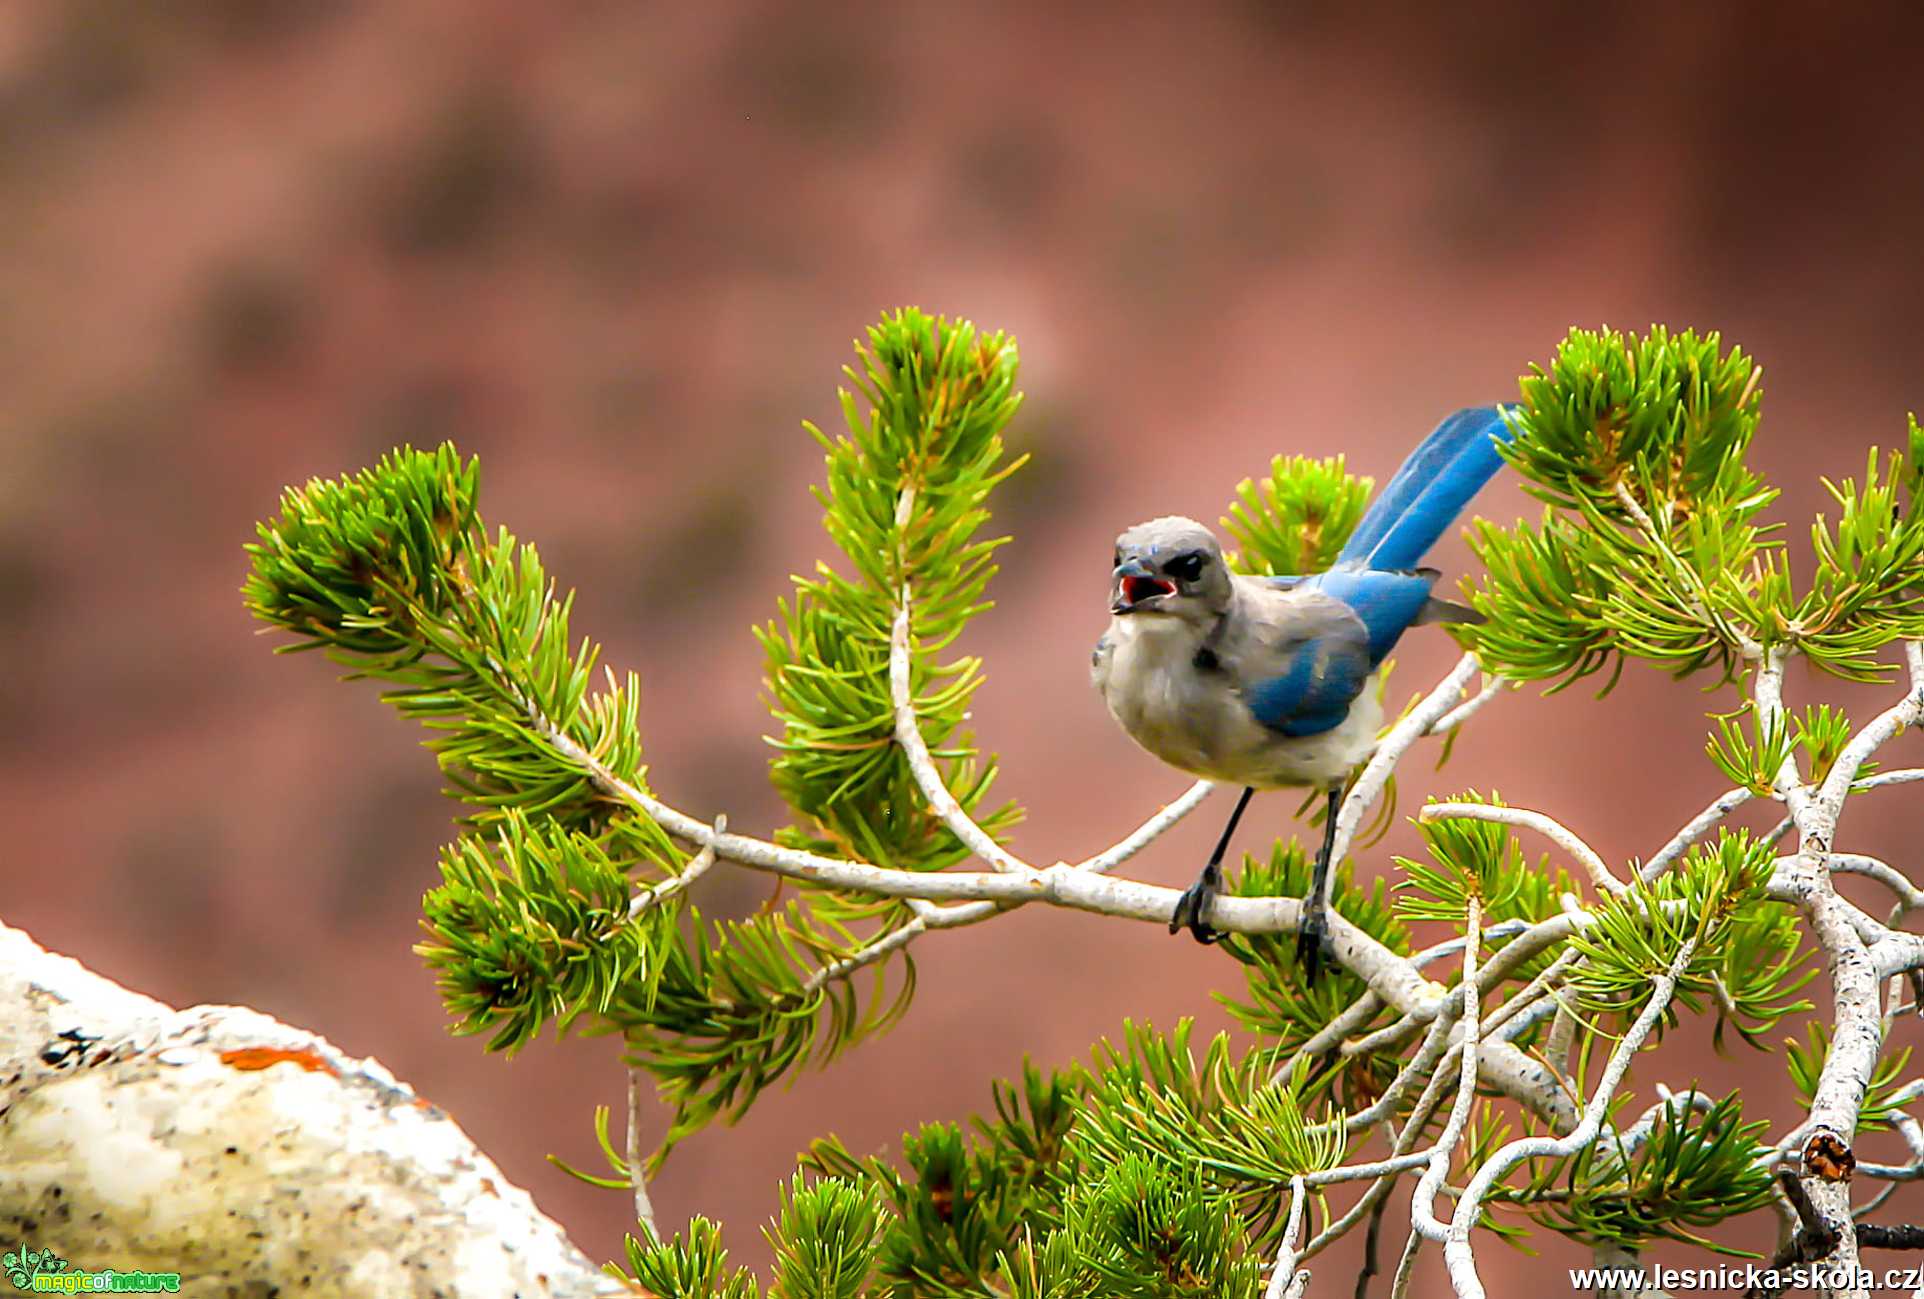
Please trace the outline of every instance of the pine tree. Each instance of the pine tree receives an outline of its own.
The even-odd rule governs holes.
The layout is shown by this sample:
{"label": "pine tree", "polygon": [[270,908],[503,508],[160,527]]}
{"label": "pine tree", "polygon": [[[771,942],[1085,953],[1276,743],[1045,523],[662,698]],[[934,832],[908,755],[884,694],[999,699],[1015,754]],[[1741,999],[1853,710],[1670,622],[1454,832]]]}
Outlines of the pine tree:
{"label": "pine tree", "polygon": [[[1292,952],[1308,857],[1294,840],[1248,858],[1215,915],[1243,986],[1221,995],[1242,1030],[1199,1041],[1191,1025],[1124,1024],[1081,1064],[993,1085],[984,1117],[907,1133],[893,1161],[820,1139],[776,1196],[767,1283],[729,1266],[719,1227],[699,1217],[671,1240],[640,1223],[619,1268],[661,1296],[1274,1296],[1303,1294],[1313,1256],[1345,1232],[1375,1230],[1389,1195],[1409,1196],[1416,1227],[1394,1270],[1438,1244],[1458,1294],[1482,1294],[1477,1253],[1536,1226],[1620,1260],[1666,1238],[1721,1251],[1719,1223],[1785,1203],[1801,1214],[1779,1258],[1846,1260],[1904,1234],[1851,1226],[1850,1179],[1915,1176],[1853,1158],[1859,1128],[1896,1125],[1924,1165],[1924,1132],[1904,1111],[1924,1090],[1885,1043],[1924,963],[1924,941],[1897,926],[1924,895],[1891,865],[1837,850],[1838,819],[1850,796],[1924,777],[1924,770],[1874,771],[1876,751],[1924,712],[1924,429],[1830,490],[1837,516],[1815,520],[1806,581],[1767,515],[1778,494],[1745,464],[1761,415],[1760,369],[1719,337],[1654,328],[1645,336],[1575,330],[1521,382],[1506,456],[1544,508],[1535,522],[1475,525],[1477,625],[1457,627],[1464,658],[1389,727],[1338,815],[1338,861],[1354,847],[1402,757],[1427,736],[1450,737],[1503,689],[1538,682],[1554,690],[1640,661],[1721,691],[1706,752],[1731,788],[1644,860],[1610,864],[1551,817],[1473,792],[1429,799],[1418,813],[1426,854],[1365,889],[1339,870],[1331,919],[1338,969],[1307,987]],[[425,907],[420,947],[456,1029],[515,1052],[546,1030],[611,1033],[675,1115],[653,1154],[618,1151],[596,1115],[613,1185],[636,1190],[691,1131],[739,1117],[772,1082],[835,1058],[910,1011],[916,944],[1030,904],[1164,923],[1176,893],[1110,873],[1204,799],[1201,784],[1088,860],[1038,869],[1003,846],[1021,808],[993,795],[997,767],[966,726],[983,665],[955,648],[996,572],[987,501],[1018,465],[1001,436],[1019,406],[1013,340],[906,309],[870,328],[842,395],[847,431],[824,434],[823,525],[836,548],[758,630],[778,740],[770,774],[795,821],[768,841],[730,833],[721,814],[671,808],[651,792],[635,715],[636,678],[605,671],[532,546],[481,522],[477,464],[451,447],[397,450],[362,472],[289,490],[254,545],[245,601],[256,616],[385,688],[390,705],[421,723],[462,816]],[[1327,565],[1359,518],[1372,486],[1335,461],[1280,458],[1238,489],[1225,521],[1247,572],[1299,573]],[[1660,1088],[1633,1114],[1625,1075],[1686,1015],[1763,1053],[1786,1020],[1803,1027],[1784,1059],[1808,1107],[1802,1116],[1746,1117],[1741,1099]],[[1783,699],[1793,658],[1848,681],[1887,681],[1900,654],[1905,693],[1868,722]],[[686,884],[716,865],[788,878],[784,908],[714,924],[688,903]],[[1880,921],[1833,891],[1837,871],[1888,885],[1897,909]],[[1783,823],[1760,837],[1721,824],[1752,799],[1782,803]],[[1823,1012],[1799,994],[1821,970],[1833,989]],[[1448,935],[1419,949],[1412,925]]]}

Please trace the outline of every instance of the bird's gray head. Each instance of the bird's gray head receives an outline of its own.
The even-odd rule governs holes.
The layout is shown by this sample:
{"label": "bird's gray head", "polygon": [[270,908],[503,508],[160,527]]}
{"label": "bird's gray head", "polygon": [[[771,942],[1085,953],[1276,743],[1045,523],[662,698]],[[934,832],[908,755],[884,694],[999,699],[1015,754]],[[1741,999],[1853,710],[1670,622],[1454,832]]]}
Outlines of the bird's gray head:
{"label": "bird's gray head", "polygon": [[1117,615],[1154,614],[1197,619],[1215,617],[1228,607],[1231,590],[1230,578],[1217,538],[1203,525],[1186,517],[1168,516],[1139,524],[1122,533],[1116,544],[1111,592],[1111,612]]}

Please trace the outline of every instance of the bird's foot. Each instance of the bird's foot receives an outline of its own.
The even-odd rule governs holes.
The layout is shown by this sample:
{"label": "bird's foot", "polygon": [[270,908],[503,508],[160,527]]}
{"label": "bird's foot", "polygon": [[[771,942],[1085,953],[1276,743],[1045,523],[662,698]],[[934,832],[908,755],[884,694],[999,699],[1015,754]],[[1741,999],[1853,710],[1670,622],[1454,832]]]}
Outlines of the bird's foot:
{"label": "bird's foot", "polygon": [[1306,900],[1297,937],[1296,954],[1304,972],[1306,984],[1313,987],[1318,981],[1326,962],[1334,962],[1334,946],[1330,937],[1325,906]]}
{"label": "bird's foot", "polygon": [[1214,868],[1206,870],[1178,899],[1169,926],[1169,933],[1174,934],[1186,925],[1197,942],[1204,944],[1215,944],[1225,935],[1208,924],[1207,919],[1220,888],[1220,876]]}

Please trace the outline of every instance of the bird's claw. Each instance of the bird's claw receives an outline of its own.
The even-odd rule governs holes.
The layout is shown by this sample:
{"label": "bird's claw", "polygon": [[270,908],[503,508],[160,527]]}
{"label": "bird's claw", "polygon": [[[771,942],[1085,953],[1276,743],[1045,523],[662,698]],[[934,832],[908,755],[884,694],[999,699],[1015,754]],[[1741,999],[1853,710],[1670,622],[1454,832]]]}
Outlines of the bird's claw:
{"label": "bird's claw", "polygon": [[1219,942],[1225,935],[1208,924],[1206,918],[1219,891],[1217,883],[1207,872],[1179,896],[1169,926],[1171,935],[1187,926],[1196,941],[1205,945]]}
{"label": "bird's claw", "polygon": [[1303,969],[1307,985],[1313,986],[1317,983],[1326,962],[1334,959],[1334,946],[1330,937],[1326,912],[1323,906],[1306,902],[1297,937],[1296,950],[1297,958]]}

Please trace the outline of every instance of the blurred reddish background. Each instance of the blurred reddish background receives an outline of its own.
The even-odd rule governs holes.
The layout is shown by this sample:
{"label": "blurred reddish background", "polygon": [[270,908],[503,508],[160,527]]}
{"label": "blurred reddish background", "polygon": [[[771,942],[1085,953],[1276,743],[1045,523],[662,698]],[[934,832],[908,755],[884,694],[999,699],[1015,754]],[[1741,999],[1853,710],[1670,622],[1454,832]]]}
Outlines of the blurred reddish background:
{"label": "blurred reddish background", "polygon": [[[798,420],[838,427],[834,388],[851,339],[884,308],[909,302],[1016,334],[1028,398],[1013,437],[1037,459],[1003,494],[1004,572],[967,645],[990,662],[977,721],[1031,815],[1014,846],[1040,861],[1103,845],[1185,784],[1124,741],[1085,684],[1114,532],[1155,512],[1212,517],[1273,452],[1342,453],[1380,480],[1444,411],[1505,395],[1572,323],[1714,327],[1767,364],[1767,416],[1754,458],[1781,486],[1794,549],[1828,476],[1861,472],[1867,444],[1894,445],[1919,394],[1924,305],[1915,8],[1865,5],[1848,26],[1807,5],[1487,6],[1475,13],[1320,3],[1138,6],[457,3],[452,0],[37,0],[0,11],[0,816],[7,837],[0,916],[101,971],[174,1003],[243,1001],[378,1057],[457,1117],[594,1254],[616,1253],[627,1201],[569,1181],[543,1155],[594,1165],[590,1110],[622,1089],[610,1042],[542,1042],[509,1062],[453,1037],[410,943],[450,813],[416,735],[316,658],[275,660],[239,605],[243,545],[286,483],[356,468],[396,442],[453,439],[483,459],[486,517],[537,541],[615,666],[639,669],[656,786],[682,808],[761,832],[783,817],[767,786],[753,624],[826,547],[808,491],[820,461]],[[698,1211],[725,1221],[738,1258],[766,1259],[757,1228],[804,1142],[833,1130],[859,1149],[888,1148],[906,1126],[975,1110],[1025,1053],[1061,1065],[1128,1016],[1224,1022],[1208,993],[1241,985],[1226,957],[1158,930],[1038,908],[920,943],[920,1001],[901,1028],[680,1149],[654,1190],[667,1227]],[[1634,669],[1611,699],[1525,692],[1487,710],[1439,778],[1413,758],[1403,797],[1475,787],[1555,812],[1613,859],[1650,851],[1723,786],[1702,753],[1705,712],[1733,699]],[[1694,1021],[1636,1079],[1746,1089],[1753,1114],[1789,1114],[1779,1058],[1716,1058]],[[1914,795],[1894,789],[1853,807],[1846,846],[1904,861],[1921,828]],[[1187,881],[1225,809],[1216,803],[1134,866],[1162,883]],[[1397,703],[1453,658],[1444,636],[1420,635],[1400,653]],[[1538,1233],[1545,1260],[1489,1249],[1491,1279],[1542,1277],[1578,1252]],[[722,912],[755,905],[765,880],[717,871],[704,901]],[[1793,694],[1866,708],[1887,694],[1799,677]],[[1243,843],[1284,830],[1293,799],[1262,801]],[[1505,481],[1477,507],[1506,520],[1530,505]],[[1414,843],[1406,825],[1366,857],[1372,872]],[[1924,1193],[1904,1189],[1889,1217],[1924,1217]],[[1316,1267],[1353,1274],[1353,1246]],[[1735,1237],[1769,1248],[1765,1219]],[[1418,1291],[1443,1286],[1432,1255]]]}

